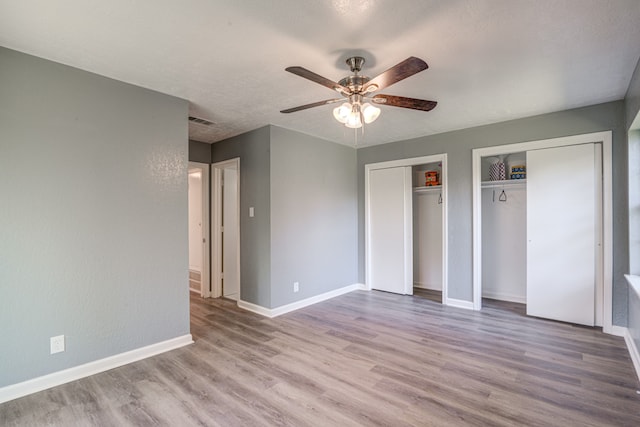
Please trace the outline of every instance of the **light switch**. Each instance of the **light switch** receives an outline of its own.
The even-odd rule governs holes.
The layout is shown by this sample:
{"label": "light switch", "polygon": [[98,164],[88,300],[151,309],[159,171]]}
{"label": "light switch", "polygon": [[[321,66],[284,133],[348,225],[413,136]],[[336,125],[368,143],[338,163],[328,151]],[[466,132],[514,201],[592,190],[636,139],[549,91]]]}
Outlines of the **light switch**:
{"label": "light switch", "polygon": [[249,210],[249,217],[254,217],[254,207],[250,207]]}

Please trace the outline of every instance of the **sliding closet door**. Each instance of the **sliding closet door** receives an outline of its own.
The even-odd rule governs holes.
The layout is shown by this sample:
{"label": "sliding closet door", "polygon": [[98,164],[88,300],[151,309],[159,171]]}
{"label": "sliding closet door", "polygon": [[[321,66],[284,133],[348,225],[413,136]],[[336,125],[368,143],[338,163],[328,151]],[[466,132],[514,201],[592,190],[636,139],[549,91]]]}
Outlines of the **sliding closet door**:
{"label": "sliding closet door", "polygon": [[413,294],[412,259],[412,211],[411,170],[409,166],[383,169],[374,169],[369,171],[369,214],[368,218],[369,248],[369,257],[368,264],[370,285],[374,289],[403,294]]}
{"label": "sliding closet door", "polygon": [[596,222],[596,195],[595,144],[584,144],[527,152],[527,314],[540,317],[593,326],[595,311]]}

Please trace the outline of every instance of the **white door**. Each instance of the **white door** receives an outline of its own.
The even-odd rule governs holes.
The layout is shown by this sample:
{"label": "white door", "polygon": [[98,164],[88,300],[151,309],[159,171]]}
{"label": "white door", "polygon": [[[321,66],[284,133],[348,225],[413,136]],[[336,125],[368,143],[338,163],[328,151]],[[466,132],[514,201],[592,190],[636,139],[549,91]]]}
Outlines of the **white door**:
{"label": "white door", "polygon": [[239,299],[240,284],[239,283],[239,252],[238,195],[238,170],[226,167],[223,171],[223,197],[222,222],[223,228],[222,251],[222,266],[223,278],[222,280],[223,296],[235,300]]}
{"label": "white door", "polygon": [[371,288],[400,294],[413,294],[412,237],[412,216],[411,167],[398,167],[385,169],[374,169],[369,172],[369,278]]}
{"label": "white door", "polygon": [[203,239],[202,196],[202,171],[199,169],[190,169],[188,175],[188,225],[189,233],[188,237],[189,243],[189,285],[191,290],[201,293],[202,289],[203,255]]}
{"label": "white door", "polygon": [[540,317],[586,325],[594,326],[596,281],[596,234],[599,229],[596,223],[596,198],[597,192],[595,164],[595,144],[582,144],[527,152],[527,314]]}

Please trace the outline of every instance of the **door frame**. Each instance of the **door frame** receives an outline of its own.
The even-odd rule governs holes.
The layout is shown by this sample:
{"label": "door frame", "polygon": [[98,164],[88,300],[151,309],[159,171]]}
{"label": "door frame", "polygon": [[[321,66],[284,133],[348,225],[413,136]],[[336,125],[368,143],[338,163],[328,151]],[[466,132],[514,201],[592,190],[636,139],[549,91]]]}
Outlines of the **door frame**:
{"label": "door frame", "polygon": [[206,298],[210,297],[211,284],[210,277],[211,265],[209,232],[210,222],[210,205],[209,201],[210,171],[210,164],[188,161],[188,171],[198,168],[201,172],[202,195],[201,193],[202,205],[202,241],[203,247],[202,254],[203,256],[201,278],[201,297]]}
{"label": "door frame", "polygon": [[[212,171],[211,200],[212,222],[211,230],[212,270],[211,297],[217,298],[222,296],[222,261],[221,257],[222,243],[222,236],[220,232],[222,225],[222,198],[223,170],[230,167],[236,169],[238,176],[236,185],[237,199],[237,224],[236,235],[238,236],[237,253],[238,264],[237,269],[237,274],[238,280],[241,285],[240,264],[240,245],[241,241],[240,234],[240,183],[241,179],[240,170],[240,157],[227,160],[211,164]],[[241,286],[239,286],[239,293],[238,300],[241,301]]]}
{"label": "door frame", "polygon": [[[409,167],[429,163],[440,162],[442,165],[441,173],[442,193],[442,255],[442,304],[448,305],[448,244],[447,221],[448,217],[447,176],[447,153],[411,158],[368,164],[365,165],[365,290],[371,290],[371,261],[370,212],[370,173],[372,170],[398,167]],[[410,262],[413,263],[413,237],[411,233],[405,241],[408,250],[405,253],[411,254]],[[405,233],[407,228],[405,225]]]}
{"label": "door frame", "polygon": [[612,131],[606,131],[593,133],[495,146],[483,148],[472,149],[472,173],[473,251],[473,310],[480,310],[482,306],[482,246],[481,161],[482,157],[499,155],[532,150],[590,143],[602,143],[602,222],[602,249],[603,257],[602,261],[603,305],[603,332],[618,335],[619,331],[612,325],[613,254],[612,243],[613,230],[612,197]]}

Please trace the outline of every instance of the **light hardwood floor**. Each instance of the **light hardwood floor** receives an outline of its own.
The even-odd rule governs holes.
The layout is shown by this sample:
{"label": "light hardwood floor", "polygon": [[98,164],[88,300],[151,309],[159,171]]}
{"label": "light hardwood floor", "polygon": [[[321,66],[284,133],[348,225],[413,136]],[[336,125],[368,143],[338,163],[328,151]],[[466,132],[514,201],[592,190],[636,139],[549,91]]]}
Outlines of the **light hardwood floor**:
{"label": "light hardwood floor", "polygon": [[192,296],[191,315],[195,344],[145,360],[0,405],[0,426],[76,425],[263,426],[609,426],[640,426],[640,396],[636,392],[639,384],[623,340],[595,329],[526,317],[523,305],[486,300],[482,313],[447,307],[431,301],[440,297],[432,292],[416,290],[416,297],[364,291],[355,292],[270,320],[237,308],[231,300],[205,300]]}

